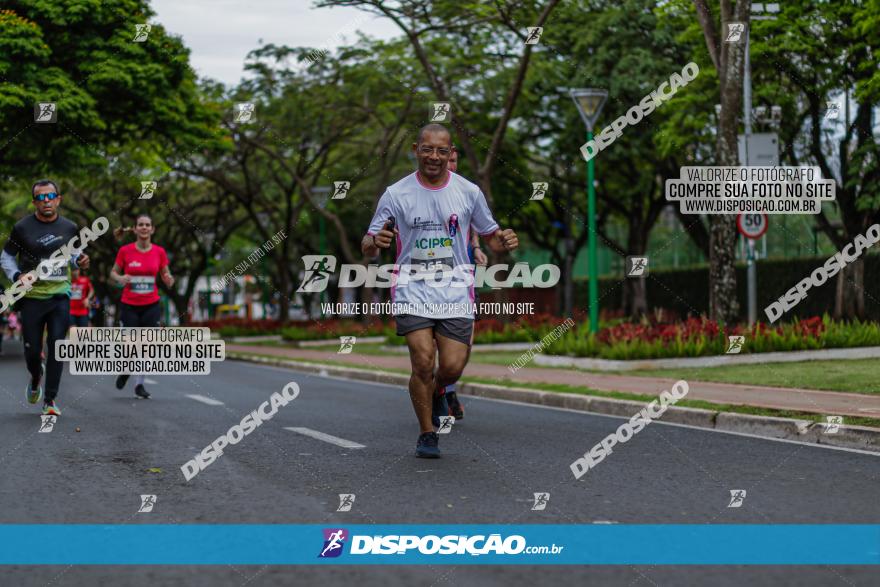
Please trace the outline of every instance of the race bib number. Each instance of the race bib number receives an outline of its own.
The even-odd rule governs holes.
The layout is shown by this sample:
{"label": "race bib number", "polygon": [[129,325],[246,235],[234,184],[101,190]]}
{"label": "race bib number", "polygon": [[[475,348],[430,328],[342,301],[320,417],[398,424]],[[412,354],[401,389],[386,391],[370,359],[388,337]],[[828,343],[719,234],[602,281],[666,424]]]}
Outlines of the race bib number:
{"label": "race bib number", "polygon": [[82,300],[83,296],[82,286],[78,285],[73,285],[71,288],[70,300]]}
{"label": "race bib number", "polygon": [[48,259],[41,261],[40,265],[37,270],[37,276],[40,281],[50,281],[54,282],[65,281],[68,279],[67,260],[63,259]]}
{"label": "race bib number", "polygon": [[440,237],[431,237],[417,238],[411,255],[412,273],[432,275],[438,272],[444,273],[452,270],[454,262],[453,253],[453,239],[445,236]]}
{"label": "race bib number", "polygon": [[135,294],[150,294],[154,292],[155,284],[155,277],[151,276],[132,276],[130,283],[130,291]]}

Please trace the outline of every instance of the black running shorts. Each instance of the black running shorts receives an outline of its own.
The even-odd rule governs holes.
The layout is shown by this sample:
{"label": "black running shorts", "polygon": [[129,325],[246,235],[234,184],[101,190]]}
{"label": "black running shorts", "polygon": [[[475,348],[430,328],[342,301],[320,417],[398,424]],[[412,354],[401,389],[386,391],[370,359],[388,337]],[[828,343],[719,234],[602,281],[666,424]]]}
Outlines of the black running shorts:
{"label": "black running shorts", "polygon": [[411,332],[431,327],[435,334],[443,336],[470,346],[474,324],[474,320],[462,318],[435,319],[411,315],[399,315],[395,317],[398,335],[403,336]]}

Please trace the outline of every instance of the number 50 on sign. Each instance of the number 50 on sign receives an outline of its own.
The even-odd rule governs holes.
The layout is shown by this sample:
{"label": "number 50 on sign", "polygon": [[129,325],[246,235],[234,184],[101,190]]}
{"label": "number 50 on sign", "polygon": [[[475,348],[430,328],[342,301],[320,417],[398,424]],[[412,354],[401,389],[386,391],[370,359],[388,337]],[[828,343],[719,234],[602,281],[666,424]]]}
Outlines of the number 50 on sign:
{"label": "number 50 on sign", "polygon": [[738,230],[744,237],[752,239],[757,239],[764,235],[768,228],[768,222],[769,218],[767,214],[759,213],[750,213],[746,214],[739,214],[737,217],[737,226]]}

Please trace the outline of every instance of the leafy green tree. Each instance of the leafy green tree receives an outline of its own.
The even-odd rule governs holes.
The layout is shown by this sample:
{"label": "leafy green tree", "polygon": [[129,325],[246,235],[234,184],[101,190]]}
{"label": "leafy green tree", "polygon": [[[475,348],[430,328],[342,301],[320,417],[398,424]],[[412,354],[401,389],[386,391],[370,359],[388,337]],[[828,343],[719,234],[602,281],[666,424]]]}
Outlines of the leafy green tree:
{"label": "leafy green tree", "polygon": [[[36,0],[9,0],[0,14],[0,151],[0,177],[11,179],[84,173],[103,168],[113,144],[153,141],[184,150],[191,150],[208,137],[209,117],[200,106],[195,76],[188,64],[188,52],[178,38],[170,37],[160,25],[154,25],[143,42],[134,42],[137,25],[147,23],[153,14],[145,0],[67,0],[59,3]],[[34,107],[38,102],[54,102],[57,106],[57,123],[35,123]]]}
{"label": "leafy green tree", "polygon": [[[395,23],[410,43],[413,54],[422,69],[421,77],[403,80],[410,90],[427,83],[432,94],[427,100],[438,102],[449,102],[452,106],[452,126],[455,131],[454,139],[475,176],[474,180],[482,189],[491,205],[493,201],[492,177],[499,162],[499,154],[512,120],[526,79],[535,45],[526,43],[528,27],[543,27],[560,0],[485,3],[472,1],[466,2],[447,0],[320,0],[316,6],[353,6],[384,17]],[[483,116],[472,102],[489,96],[493,105],[491,118]],[[424,123],[428,122],[426,101]]]}
{"label": "leafy green tree", "polygon": [[[816,219],[819,228],[839,250],[880,219],[880,145],[877,138],[877,108],[880,103],[880,92],[877,85],[880,57],[877,53],[880,31],[870,26],[880,21],[880,2],[821,2],[791,0],[781,4],[782,10],[776,20],[754,23],[753,58],[756,95],[760,103],[783,105],[783,119],[780,142],[783,146],[783,162],[792,165],[817,165],[826,179],[835,179],[836,201],[825,205]],[[834,317],[865,317],[864,261],[860,258],[837,275]],[[836,110],[831,112],[828,104],[836,105]]]}
{"label": "leafy green tree", "polygon": [[[377,199],[387,184],[392,170],[407,164],[402,153],[415,133],[407,123],[413,108],[413,98],[401,92],[388,72],[398,66],[399,47],[382,44],[375,46],[367,45],[333,54],[321,54],[309,49],[268,45],[252,52],[254,77],[231,89],[219,101],[229,114],[223,122],[232,140],[232,150],[212,157],[193,156],[179,165],[178,172],[207,179],[247,214],[252,235],[265,241],[280,229],[289,235],[309,235],[309,238],[289,238],[270,251],[275,289],[281,293],[281,317],[285,319],[303,267],[299,260],[305,254],[335,254],[347,263],[365,263],[358,246]],[[237,122],[231,117],[233,103],[254,103],[256,118],[248,123]],[[343,200],[329,202],[319,188],[333,188],[336,181],[350,181],[351,191]],[[320,228],[323,222],[328,236],[327,249],[321,250]]]}

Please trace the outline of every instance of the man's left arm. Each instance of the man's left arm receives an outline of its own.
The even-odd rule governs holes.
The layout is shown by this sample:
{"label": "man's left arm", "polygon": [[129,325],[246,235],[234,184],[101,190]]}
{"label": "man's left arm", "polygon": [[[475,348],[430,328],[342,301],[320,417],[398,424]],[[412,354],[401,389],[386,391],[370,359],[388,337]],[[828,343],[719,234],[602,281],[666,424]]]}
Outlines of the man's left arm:
{"label": "man's left arm", "polygon": [[484,238],[492,251],[498,253],[513,251],[518,247],[518,239],[516,233],[511,229],[501,229],[492,215],[485,198],[484,194],[480,191],[477,196],[471,219],[471,223],[478,234]]}
{"label": "man's left arm", "polygon": [[[79,249],[70,250],[70,256],[69,265],[73,268],[87,269],[89,265],[89,257]],[[66,242],[71,243],[73,238],[79,238],[80,230],[75,226],[73,236]]]}
{"label": "man's left arm", "polygon": [[484,235],[490,248],[493,252],[500,253],[513,251],[518,248],[518,238],[515,232],[511,229],[503,229],[499,228],[492,235]]}

